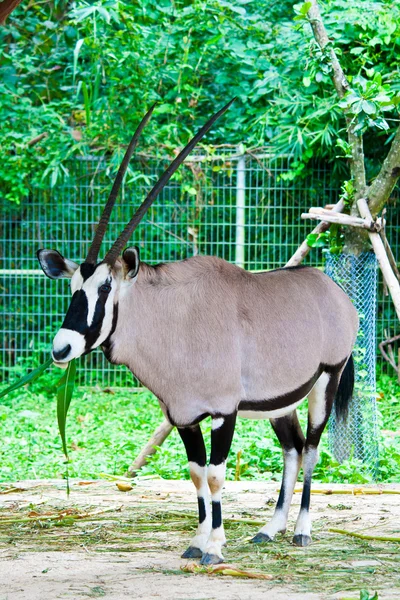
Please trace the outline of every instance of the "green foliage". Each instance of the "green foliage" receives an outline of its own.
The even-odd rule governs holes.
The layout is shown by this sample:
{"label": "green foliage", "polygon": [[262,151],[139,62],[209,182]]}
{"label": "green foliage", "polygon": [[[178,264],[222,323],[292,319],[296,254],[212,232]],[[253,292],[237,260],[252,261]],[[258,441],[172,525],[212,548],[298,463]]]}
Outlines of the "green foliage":
{"label": "green foliage", "polygon": [[[69,459],[68,469],[70,477],[97,478],[101,472],[122,475],[140,450],[163,418],[157,401],[150,392],[122,390],[114,392],[79,388],[76,392],[69,411],[67,448]],[[57,408],[55,400],[56,385],[53,373],[47,374],[23,390],[14,392],[3,399],[0,405],[0,426],[2,438],[0,449],[0,482],[28,478],[52,478],[65,476],[65,458],[61,449],[57,423]],[[238,467],[241,479],[280,480],[282,467],[282,451],[268,422],[239,419],[227,465],[228,478],[232,480]],[[400,458],[400,414],[397,409],[400,387],[393,378],[383,374],[378,379],[378,403],[381,413],[381,427],[383,431],[380,446],[379,480],[385,482],[398,482]],[[189,473],[184,448],[175,429],[141,472],[142,477],[189,478]],[[320,460],[315,470],[314,481],[360,484],[369,482],[371,478],[364,466],[354,459],[339,465],[327,449],[326,433],[322,443]],[[210,437],[211,424],[207,419],[202,425],[208,450]],[[306,424],[306,405],[301,410],[302,425]],[[237,462],[238,452],[242,450],[239,466]]]}
{"label": "green foliage", "polygon": [[[216,108],[235,95],[238,99],[226,117],[207,138],[207,142],[238,144],[244,140],[248,148],[272,143],[277,152],[293,154],[300,163],[294,167],[295,176],[302,174],[305,154],[310,150],[314,157],[334,160],[337,140],[345,138],[343,114],[332,88],[328,46],[323,53],[313,40],[307,18],[308,2],[293,9],[290,2],[234,0],[179,0],[173,3],[142,0],[133,3],[102,0],[95,2],[56,0],[45,3],[23,4],[14,11],[0,33],[0,133],[2,141],[2,162],[0,168],[3,197],[18,204],[35,187],[56,186],[67,172],[67,159],[72,156],[111,155],[113,163],[120,144],[127,142],[130,133],[151,103],[159,101],[155,116],[145,133],[143,143],[150,153],[182,145],[197,126]],[[400,7],[396,3],[368,0],[350,4],[344,0],[329,0],[324,6],[324,18],[332,43],[355,89],[341,103],[353,114],[360,132],[368,128],[366,148],[380,157],[399,101]],[[48,135],[35,145],[29,145],[29,141],[45,131]],[[384,136],[377,152],[376,135]]]}
{"label": "green foliage", "polygon": [[57,384],[57,418],[62,444],[63,452],[68,461],[68,455],[66,435],[66,424],[67,416],[71,401],[74,389],[76,372],[76,362],[74,358],[73,360],[69,362],[65,373]]}

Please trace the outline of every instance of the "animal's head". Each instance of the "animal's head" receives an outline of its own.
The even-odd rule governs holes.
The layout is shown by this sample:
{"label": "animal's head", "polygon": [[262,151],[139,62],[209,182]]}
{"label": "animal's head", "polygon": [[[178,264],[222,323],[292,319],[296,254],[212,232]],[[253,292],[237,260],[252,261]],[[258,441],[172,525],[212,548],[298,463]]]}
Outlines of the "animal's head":
{"label": "animal's head", "polygon": [[217,120],[231,105],[232,100],[212,117],[199,131],[169,166],[135,213],[102,261],[98,263],[98,256],[100,248],[120,186],[141,132],[150,117],[154,107],[149,110],[139,125],[129,145],[117,175],[107,202],[102,214],[87,256],[81,265],[63,257],[58,251],[43,249],[38,251],[38,259],[45,274],[52,279],[71,278],[72,299],[61,328],[53,340],[52,356],[56,364],[64,367],[71,360],[89,352],[106,341],[116,327],[119,291],[122,280],[135,283],[140,264],[138,248],[128,248],[120,255],[127,242],[150,206],[174,173],[190,152]]}

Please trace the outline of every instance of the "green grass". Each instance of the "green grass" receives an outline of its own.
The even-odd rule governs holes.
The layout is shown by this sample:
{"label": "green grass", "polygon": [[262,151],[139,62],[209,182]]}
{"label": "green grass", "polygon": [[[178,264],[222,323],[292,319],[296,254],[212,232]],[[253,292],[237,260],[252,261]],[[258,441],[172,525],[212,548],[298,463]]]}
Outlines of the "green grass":
{"label": "green grass", "polygon": [[[70,460],[69,473],[70,477],[97,478],[100,473],[123,474],[163,417],[156,399],[148,392],[123,390],[112,393],[98,389],[76,389],[71,405],[67,425],[67,437]],[[34,384],[16,391],[0,401],[0,481],[14,481],[20,479],[65,477],[65,462],[57,426],[55,383],[61,373],[54,370]],[[282,465],[281,451],[268,421],[253,421],[239,419],[228,463],[228,478],[233,480],[238,453],[241,449],[240,479],[280,480]],[[392,377],[380,374],[378,381],[378,403],[381,415],[381,435],[379,481],[400,482],[400,387]],[[165,478],[188,478],[187,461],[180,438],[175,429],[156,454],[141,471],[141,476],[157,476]],[[339,465],[327,450],[327,435],[325,432],[321,448],[321,459],[315,471],[314,482],[365,483],[372,480],[364,467],[355,460]],[[202,426],[208,446],[209,440],[210,420],[205,420]]]}

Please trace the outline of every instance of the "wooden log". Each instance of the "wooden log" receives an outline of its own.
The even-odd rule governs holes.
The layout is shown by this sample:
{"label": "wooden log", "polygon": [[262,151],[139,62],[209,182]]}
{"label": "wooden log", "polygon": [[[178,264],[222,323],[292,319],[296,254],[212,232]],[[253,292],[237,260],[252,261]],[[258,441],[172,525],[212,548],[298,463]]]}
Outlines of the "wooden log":
{"label": "wooden log", "polygon": [[[311,249],[306,240],[305,239],[299,247],[286,264],[285,267],[289,267],[298,266],[304,259],[307,256]],[[311,234],[318,234],[326,232],[330,228],[330,223],[325,221],[320,223],[312,230]],[[332,209],[332,212],[339,213],[343,211],[345,205],[343,200],[341,200],[337,203],[336,203]]]}
{"label": "wooden log", "polygon": [[140,469],[141,467],[145,465],[149,456],[155,454],[157,447],[161,445],[171,432],[173,427],[165,418],[161,425],[157,428],[152,436],[129,468],[125,476],[130,477],[134,477]]}
{"label": "wooden log", "polygon": [[[398,319],[400,320],[400,285],[391,267],[382,239],[378,233],[368,232],[369,237],[380,267],[393,301]],[[366,199],[362,198],[357,201],[357,205],[361,216],[366,219],[372,219],[372,218]]]}
{"label": "wooden log", "polygon": [[356,216],[341,214],[343,213],[332,214],[331,211],[320,208],[310,208],[309,213],[300,214],[302,219],[309,219],[327,221],[325,222],[340,224],[340,225],[360,227],[368,230],[377,232],[381,230],[381,225],[380,221],[370,221]]}

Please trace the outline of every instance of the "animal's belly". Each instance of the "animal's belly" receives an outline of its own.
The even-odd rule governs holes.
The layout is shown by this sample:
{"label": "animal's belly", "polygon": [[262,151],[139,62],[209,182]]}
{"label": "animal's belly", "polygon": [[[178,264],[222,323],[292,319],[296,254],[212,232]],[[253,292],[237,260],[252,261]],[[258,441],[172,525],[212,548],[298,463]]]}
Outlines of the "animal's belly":
{"label": "animal's belly", "polygon": [[287,406],[279,409],[271,410],[263,410],[265,409],[257,410],[241,410],[239,406],[238,416],[242,418],[257,419],[274,419],[282,417],[292,412],[298,407],[305,398],[302,399]]}

